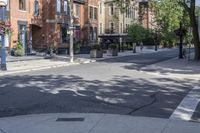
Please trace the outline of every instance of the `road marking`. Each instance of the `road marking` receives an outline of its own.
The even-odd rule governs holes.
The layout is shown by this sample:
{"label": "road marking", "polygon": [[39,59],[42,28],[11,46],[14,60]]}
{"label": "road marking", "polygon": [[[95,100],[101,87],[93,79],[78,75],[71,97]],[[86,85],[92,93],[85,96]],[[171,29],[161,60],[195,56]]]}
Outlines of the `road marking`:
{"label": "road marking", "polygon": [[200,87],[196,87],[198,86],[195,87],[188,93],[176,109],[170,117],[169,119],[176,120],[190,121],[193,114],[197,106],[200,101]]}

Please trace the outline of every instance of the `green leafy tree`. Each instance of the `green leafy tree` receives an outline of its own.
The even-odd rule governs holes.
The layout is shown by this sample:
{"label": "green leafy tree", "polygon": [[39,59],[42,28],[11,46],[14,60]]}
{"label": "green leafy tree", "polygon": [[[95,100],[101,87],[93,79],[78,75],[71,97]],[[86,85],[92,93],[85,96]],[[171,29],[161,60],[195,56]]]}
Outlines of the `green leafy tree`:
{"label": "green leafy tree", "polygon": [[192,31],[194,44],[195,46],[195,60],[200,60],[200,41],[198,29],[198,21],[196,11],[196,9],[195,2],[196,4],[197,0],[177,0],[179,3],[189,15],[190,24],[193,30]]}
{"label": "green leafy tree", "polygon": [[129,26],[127,30],[128,32],[128,34],[134,42],[137,42],[135,43],[143,41],[146,37],[147,33],[147,30],[142,26],[138,24],[133,24]]}
{"label": "green leafy tree", "polygon": [[[172,32],[179,27],[179,23],[181,19],[187,29],[188,26],[192,27],[193,31],[192,29],[193,40],[195,48],[195,60],[200,60],[200,41],[198,29],[198,22],[197,18],[195,2],[196,4],[197,0],[149,0],[150,3],[153,3],[153,7],[152,7],[156,16],[156,21],[162,30],[161,32],[164,33],[163,36],[171,36]],[[122,12],[126,12],[125,11],[130,3],[132,2],[136,3],[139,1],[137,0],[114,0],[114,3],[120,8]],[[172,41],[174,39],[173,37]]]}
{"label": "green leafy tree", "polygon": [[[173,30],[178,29],[181,20],[184,25],[184,28],[187,29],[190,27],[192,27],[193,31],[192,29],[193,40],[195,47],[195,60],[200,60],[200,42],[198,30],[197,14],[196,11],[195,2],[196,0],[155,0],[151,0],[151,5],[153,9],[155,15],[157,24],[161,27],[163,35],[163,37],[170,37],[169,34],[172,34]],[[189,37],[187,33],[186,40]],[[174,36],[170,36],[173,38],[170,40],[174,40],[173,37]]]}

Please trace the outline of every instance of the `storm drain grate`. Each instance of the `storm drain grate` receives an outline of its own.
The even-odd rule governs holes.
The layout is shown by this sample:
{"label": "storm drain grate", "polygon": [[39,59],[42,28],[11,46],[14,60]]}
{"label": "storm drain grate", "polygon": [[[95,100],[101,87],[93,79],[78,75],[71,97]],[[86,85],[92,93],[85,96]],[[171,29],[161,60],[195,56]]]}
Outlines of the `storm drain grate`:
{"label": "storm drain grate", "polygon": [[55,121],[60,122],[77,122],[84,121],[84,118],[57,118],[57,120]]}

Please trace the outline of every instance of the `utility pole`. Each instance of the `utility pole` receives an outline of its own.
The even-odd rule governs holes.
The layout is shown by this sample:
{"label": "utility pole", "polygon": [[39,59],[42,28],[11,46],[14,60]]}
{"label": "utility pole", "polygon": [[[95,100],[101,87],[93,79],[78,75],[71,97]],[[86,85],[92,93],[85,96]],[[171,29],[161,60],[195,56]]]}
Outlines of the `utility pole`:
{"label": "utility pole", "polygon": [[70,22],[69,26],[70,34],[70,51],[69,49],[70,55],[70,62],[74,62],[74,58],[73,43],[73,37],[74,39],[73,34],[74,27],[73,24],[73,6],[74,0],[70,0]]}

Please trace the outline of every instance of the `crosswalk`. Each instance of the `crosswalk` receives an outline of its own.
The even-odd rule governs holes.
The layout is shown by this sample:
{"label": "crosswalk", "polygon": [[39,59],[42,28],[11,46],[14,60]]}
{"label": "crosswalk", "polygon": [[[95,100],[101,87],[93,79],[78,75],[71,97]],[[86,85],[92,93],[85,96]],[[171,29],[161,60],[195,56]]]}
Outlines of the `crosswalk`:
{"label": "crosswalk", "polygon": [[170,119],[174,120],[178,120],[189,121],[192,119],[192,116],[197,106],[200,102],[200,87],[197,86],[193,88],[185,97],[181,102],[179,105],[170,117]]}

